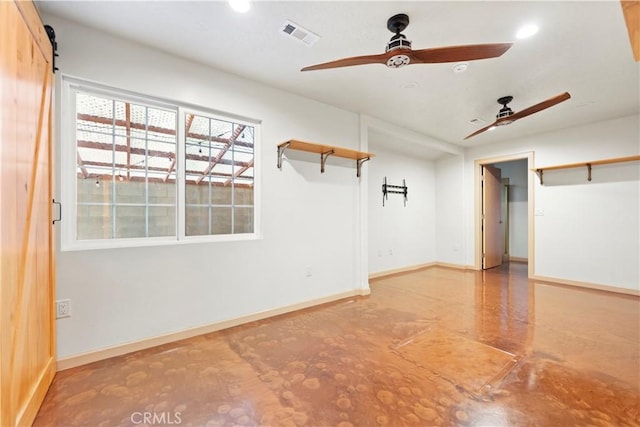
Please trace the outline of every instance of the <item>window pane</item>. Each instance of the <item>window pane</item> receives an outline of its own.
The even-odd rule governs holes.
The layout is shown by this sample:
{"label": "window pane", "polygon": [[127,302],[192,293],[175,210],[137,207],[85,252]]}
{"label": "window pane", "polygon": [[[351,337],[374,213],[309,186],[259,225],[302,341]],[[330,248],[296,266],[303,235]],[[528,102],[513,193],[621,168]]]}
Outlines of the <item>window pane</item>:
{"label": "window pane", "polygon": [[77,92],[76,97],[76,160],[78,216],[77,221],[78,239],[98,239],[131,238],[176,235],[176,117],[176,112],[85,93]]}
{"label": "window pane", "polygon": [[146,222],[145,207],[123,206],[115,206],[116,215],[115,222],[115,238],[128,238],[147,237],[146,232]]}
{"label": "window pane", "polygon": [[146,183],[144,178],[132,177],[125,179],[125,176],[121,175],[115,180],[115,187],[116,203],[122,204],[127,203],[144,204],[146,199]]}
{"label": "window pane", "polygon": [[77,180],[77,198],[79,204],[92,203],[104,203],[108,204],[111,202],[112,194],[112,187],[99,176],[95,177],[88,177],[83,179],[81,178]]}
{"label": "window pane", "polygon": [[225,186],[224,183],[229,177],[223,177],[215,176],[211,178],[216,182],[212,182],[212,195],[211,200],[213,204],[218,205],[232,205],[232,186]]}
{"label": "window pane", "polygon": [[209,205],[209,188],[207,182],[199,184],[195,183],[199,176],[193,175],[187,178],[188,181],[186,185],[185,197],[187,205],[198,204],[202,204]]}
{"label": "window pane", "polygon": [[241,185],[236,185],[234,188],[234,204],[237,206],[241,206],[246,205],[253,206],[254,202],[253,197],[253,185],[248,183],[244,183]]}
{"label": "window pane", "polygon": [[212,220],[211,218],[212,225],[211,230],[211,234],[215,235],[218,234],[232,234],[232,207],[213,207],[212,210]]}
{"label": "window pane", "polygon": [[77,208],[77,216],[76,220],[77,228],[77,240],[104,239],[112,239],[112,210],[110,206],[106,205],[99,206],[87,205],[79,205]]}
{"label": "window pane", "polygon": [[254,231],[253,228],[254,219],[253,218],[253,208],[236,207],[234,210],[234,233],[251,233]]}
{"label": "window pane", "polygon": [[246,125],[204,116],[185,114],[186,135],[185,139],[186,201],[187,205],[185,218],[187,235],[253,233],[253,167],[254,157],[253,148],[254,128]]}
{"label": "window pane", "polygon": [[186,235],[188,236],[209,235],[209,207],[205,206],[191,206],[187,205],[185,210],[186,212]]}
{"label": "window pane", "polygon": [[148,203],[151,205],[163,204],[162,205],[175,205],[176,201],[176,195],[175,174],[170,174],[168,177],[165,175],[167,181],[163,182],[164,177],[161,179],[155,179],[149,183],[149,196]]}
{"label": "window pane", "polygon": [[175,206],[168,207],[160,206],[149,206],[149,237],[171,236],[176,234],[176,220],[175,215],[176,211]]}

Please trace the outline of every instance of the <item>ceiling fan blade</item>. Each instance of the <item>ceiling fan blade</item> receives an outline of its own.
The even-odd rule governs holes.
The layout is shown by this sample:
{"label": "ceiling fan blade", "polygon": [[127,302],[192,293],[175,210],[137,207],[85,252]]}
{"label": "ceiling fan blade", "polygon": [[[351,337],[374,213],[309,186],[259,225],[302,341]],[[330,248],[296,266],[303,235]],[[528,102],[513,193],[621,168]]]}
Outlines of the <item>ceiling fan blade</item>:
{"label": "ceiling fan blade", "polygon": [[495,126],[496,126],[497,121],[485,127],[480,129],[469,135],[464,138],[465,140],[484,132]]}
{"label": "ceiling fan blade", "polygon": [[496,44],[487,44],[471,45],[455,46],[436,48],[417,50],[413,50],[406,53],[411,59],[411,63],[441,63],[465,61],[494,58],[502,55],[511,47],[513,43],[500,43]]}
{"label": "ceiling fan blade", "polygon": [[635,61],[640,61],[640,1],[636,0],[630,1],[620,0],[630,41]]}
{"label": "ceiling fan blade", "polygon": [[388,56],[385,52],[384,54],[350,57],[328,62],[309,66],[302,68],[301,71],[306,71],[326,69],[345,67],[377,63],[386,64]]}
{"label": "ceiling fan blade", "polygon": [[567,92],[561,94],[529,107],[523,110],[519,111],[508,117],[509,120],[517,120],[551,107],[567,100],[571,98],[570,94]]}

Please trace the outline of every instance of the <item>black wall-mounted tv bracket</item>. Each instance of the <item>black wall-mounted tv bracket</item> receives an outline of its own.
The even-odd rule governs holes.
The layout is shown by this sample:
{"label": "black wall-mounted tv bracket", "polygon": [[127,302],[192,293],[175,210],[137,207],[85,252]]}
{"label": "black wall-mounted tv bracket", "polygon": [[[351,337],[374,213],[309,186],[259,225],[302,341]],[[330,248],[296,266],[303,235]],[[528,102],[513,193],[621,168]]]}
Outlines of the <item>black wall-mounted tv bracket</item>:
{"label": "black wall-mounted tv bracket", "polygon": [[388,194],[403,194],[404,198],[404,207],[406,207],[406,203],[408,199],[407,194],[408,196],[408,189],[405,179],[403,179],[403,186],[395,185],[391,185],[387,184],[387,179],[385,175],[382,186],[382,193],[383,195],[382,200],[383,208],[385,205],[385,200],[388,199]]}
{"label": "black wall-mounted tv bracket", "polygon": [[58,57],[59,56],[57,52],[58,48],[57,47],[56,37],[54,29],[49,25],[44,25],[45,30],[50,41],[52,45],[53,51],[53,61],[52,68],[54,73],[59,69],[56,65],[56,57]]}

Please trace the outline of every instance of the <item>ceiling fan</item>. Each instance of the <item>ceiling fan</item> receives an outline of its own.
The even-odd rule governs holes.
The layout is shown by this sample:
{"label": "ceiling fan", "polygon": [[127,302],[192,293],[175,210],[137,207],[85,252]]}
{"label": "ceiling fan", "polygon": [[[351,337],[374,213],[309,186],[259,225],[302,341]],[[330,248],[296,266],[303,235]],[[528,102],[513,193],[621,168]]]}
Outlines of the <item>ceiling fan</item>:
{"label": "ceiling fan", "polygon": [[384,64],[392,68],[399,68],[410,64],[458,62],[499,57],[511,47],[513,43],[483,44],[454,46],[417,50],[411,50],[411,42],[401,32],[409,25],[409,17],[405,14],[397,14],[388,19],[387,27],[394,35],[387,45],[385,53],[381,54],[350,57],[315,65],[305,67],[300,71],[306,71],[335,68],[377,63]]}
{"label": "ceiling fan", "polygon": [[502,107],[496,116],[496,121],[493,123],[471,134],[464,138],[465,140],[498,126],[508,125],[520,119],[554,106],[571,98],[570,94],[566,92],[553,97],[515,113],[512,110],[508,105],[514,98],[511,96],[500,97],[497,101]]}

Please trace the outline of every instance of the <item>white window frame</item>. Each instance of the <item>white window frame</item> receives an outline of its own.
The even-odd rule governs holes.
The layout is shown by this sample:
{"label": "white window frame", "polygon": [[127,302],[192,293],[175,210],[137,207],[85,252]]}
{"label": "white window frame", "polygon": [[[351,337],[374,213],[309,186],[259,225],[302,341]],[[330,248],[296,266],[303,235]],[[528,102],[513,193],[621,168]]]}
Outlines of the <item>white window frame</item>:
{"label": "white window frame", "polygon": [[[74,251],[100,249],[171,245],[211,242],[229,242],[261,239],[260,218],[260,132],[261,121],[202,107],[121,90],[62,75],[61,128],[60,161],[61,203],[61,251]],[[175,111],[177,115],[176,172],[176,236],[125,238],[77,240],[77,202],[76,111],[76,94],[79,90],[84,92],[128,102]],[[184,169],[185,143],[185,117],[188,113],[254,127],[253,172],[253,233],[189,236],[185,236],[185,173]]]}

